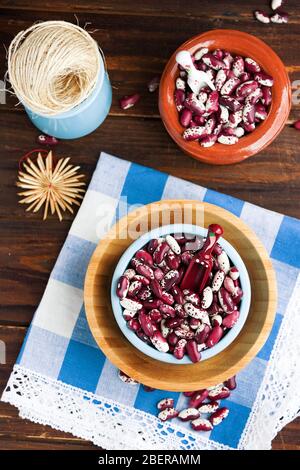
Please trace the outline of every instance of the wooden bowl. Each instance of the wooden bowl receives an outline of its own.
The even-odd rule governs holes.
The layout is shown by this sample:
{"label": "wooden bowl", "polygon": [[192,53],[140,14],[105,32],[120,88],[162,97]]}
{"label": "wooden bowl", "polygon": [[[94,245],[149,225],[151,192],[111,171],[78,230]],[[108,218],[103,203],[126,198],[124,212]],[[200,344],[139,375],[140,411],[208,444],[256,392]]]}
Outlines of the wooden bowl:
{"label": "wooden bowl", "polygon": [[[129,214],[118,222],[108,234],[106,238],[100,241],[91,259],[86,276],[84,290],[84,299],[88,322],[95,340],[106,356],[114,365],[139,382],[155,388],[173,391],[195,390],[214,385],[223,381],[235,374],[249,363],[261,348],[269,335],[274,320],[277,298],[275,274],[270,260],[263,245],[249,227],[238,218],[226,210],[211,204],[195,201],[171,200],[150,204]],[[242,257],[249,274],[252,292],[250,311],[243,329],[235,340],[221,353],[205,361],[194,364],[167,364],[148,357],[129,343],[118,327],[111,308],[110,289],[112,274],[121,255],[133,241],[129,234],[132,227],[142,227],[142,234],[154,228],[149,222],[158,221],[158,226],[163,225],[162,220],[168,207],[171,224],[178,220],[178,215],[186,204],[190,207],[192,224],[199,224],[199,214],[203,215],[201,225],[206,227],[213,222],[223,225],[225,238],[232,244]]]}
{"label": "wooden bowl", "polygon": [[[159,106],[161,117],[166,128],[171,137],[183,151],[192,157],[205,163],[220,165],[237,163],[261,151],[275,139],[286,123],[291,107],[291,88],[287,72],[281,60],[269,46],[255,36],[235,30],[213,30],[196,36],[182,44],[174,53],[166,65],[160,82],[159,97]],[[201,147],[198,141],[186,141],[181,137],[184,130],[180,123],[177,110],[174,102],[175,80],[178,75],[178,69],[175,57],[180,50],[187,50],[192,54],[201,47],[206,47],[212,50],[219,48],[228,50],[234,54],[252,58],[260,64],[266,73],[271,75],[274,79],[274,84],[272,88],[272,103],[266,120],[259,124],[253,132],[239,139],[237,144],[230,146],[217,143],[209,148]]]}

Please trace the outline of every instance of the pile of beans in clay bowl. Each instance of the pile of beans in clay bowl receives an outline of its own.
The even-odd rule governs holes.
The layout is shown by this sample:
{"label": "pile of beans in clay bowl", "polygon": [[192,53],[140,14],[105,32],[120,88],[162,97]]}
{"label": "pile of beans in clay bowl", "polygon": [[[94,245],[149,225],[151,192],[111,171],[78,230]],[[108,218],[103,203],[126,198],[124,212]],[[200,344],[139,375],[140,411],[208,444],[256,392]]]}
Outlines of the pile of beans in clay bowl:
{"label": "pile of beans in clay bowl", "polygon": [[240,283],[238,269],[231,262],[227,254],[216,241],[223,232],[219,225],[213,224],[208,227],[207,238],[183,234],[172,234],[150,240],[148,244],[137,251],[123,274],[118,281],[116,293],[120,300],[123,316],[129,329],[133,330],[140,339],[163,353],[172,354],[179,361],[187,354],[193,363],[201,360],[201,351],[216,345],[229,330],[234,327],[239,317],[239,308],[243,293]]}
{"label": "pile of beans in clay bowl", "polygon": [[183,139],[190,141],[198,140],[202,147],[211,147],[217,142],[221,144],[230,145],[235,144],[245,135],[254,131],[259,124],[266,119],[272,100],[273,77],[265,73],[260,64],[249,57],[242,57],[221,49],[213,50],[202,48],[193,53],[192,60],[195,68],[206,73],[213,87],[209,87],[206,82],[197,95],[193,93],[188,83],[191,74],[186,72],[179,64],[179,75],[176,79],[176,87],[174,97],[180,123],[185,129],[183,133]]}

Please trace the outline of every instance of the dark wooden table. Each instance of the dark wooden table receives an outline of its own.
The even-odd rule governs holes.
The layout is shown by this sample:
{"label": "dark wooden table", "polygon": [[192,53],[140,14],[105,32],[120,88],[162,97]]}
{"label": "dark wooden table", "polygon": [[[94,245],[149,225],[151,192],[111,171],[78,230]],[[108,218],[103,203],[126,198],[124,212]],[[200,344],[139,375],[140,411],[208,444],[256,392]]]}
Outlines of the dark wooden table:
{"label": "dark wooden table", "polygon": [[[300,50],[299,46],[300,14],[297,0],[289,0],[287,7],[290,14],[290,25],[265,25],[253,20],[252,9],[268,7],[268,1],[206,0],[167,0],[135,1],[89,0],[69,2],[65,0],[0,0],[0,78],[3,78],[6,69],[4,45],[8,46],[15,34],[39,20],[52,20],[57,19],[75,22],[77,17],[81,26],[90,21],[95,38],[104,50],[113,87],[113,104],[109,117],[96,132],[80,140],[62,142],[57,149],[59,156],[70,156],[75,164],[80,164],[84,173],[90,178],[101,150],[170,173],[174,175],[291,216],[300,217],[300,134],[289,125],[300,116],[300,106],[294,105],[288,123],[282,133],[265,151],[241,164],[219,168],[201,164],[185,156],[170,139],[160,121],[157,105],[157,94],[150,94],[146,87],[148,80],[161,73],[168,58],[179,45],[193,35],[215,28],[233,28],[257,35],[264,40],[278,53],[285,63],[292,82],[300,78]],[[0,365],[0,393],[4,387],[34,312],[40,300],[50,273],[72,221],[73,217],[68,215],[61,224],[54,217],[42,223],[40,214],[28,214],[18,203],[15,184],[19,159],[26,152],[36,147],[37,130],[31,125],[21,106],[16,106],[16,99],[8,94],[6,104],[0,105],[0,164],[1,236],[0,253],[0,337],[7,345],[7,365]],[[95,447],[90,443],[47,427],[21,420],[15,408],[0,402],[0,449],[91,449]],[[273,449],[300,449],[300,419],[286,427],[273,442]],[[120,111],[117,98],[137,91],[143,95],[139,105],[128,111]]]}

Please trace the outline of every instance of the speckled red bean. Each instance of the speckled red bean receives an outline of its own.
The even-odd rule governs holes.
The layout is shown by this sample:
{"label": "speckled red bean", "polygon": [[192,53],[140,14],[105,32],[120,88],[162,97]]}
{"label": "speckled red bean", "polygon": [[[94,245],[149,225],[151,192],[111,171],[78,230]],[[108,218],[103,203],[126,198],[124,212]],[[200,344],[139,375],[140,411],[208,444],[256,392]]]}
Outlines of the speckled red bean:
{"label": "speckled red bean", "polygon": [[223,318],[223,326],[227,328],[232,328],[236,323],[238,319],[240,314],[238,310],[236,310],[232,313],[227,315]]}
{"label": "speckled red bean", "polygon": [[132,95],[128,95],[124,96],[119,100],[119,104],[121,108],[121,109],[126,110],[134,106],[140,99],[140,95],[138,94],[134,94]]}
{"label": "speckled red bean", "polygon": [[142,286],[142,287],[137,294],[137,298],[141,301],[143,301],[143,302],[150,298],[152,295],[152,293],[149,287],[150,286]]}
{"label": "speckled red bean", "polygon": [[158,351],[163,352],[168,352],[169,348],[168,342],[167,341],[163,336],[160,331],[159,332],[158,330],[154,332],[152,337],[150,338],[152,343]]}
{"label": "speckled red bean", "polygon": [[210,286],[206,286],[202,293],[201,309],[207,310],[209,308],[213,301],[213,292],[211,287]]}
{"label": "speckled red bean", "polygon": [[171,293],[164,291],[163,290],[161,297],[162,302],[170,306],[174,304],[174,298]]}
{"label": "speckled red bean", "polygon": [[219,407],[219,403],[216,401],[212,401],[210,403],[206,403],[199,405],[201,406],[197,408],[201,415],[202,414],[214,413]]}
{"label": "speckled red bean", "polygon": [[136,273],[134,269],[129,268],[127,269],[126,269],[123,275],[125,276],[130,280],[132,280],[136,275]]}
{"label": "speckled red bean", "polygon": [[236,389],[237,386],[236,381],[236,376],[232,376],[232,377],[228,379],[228,380],[224,382],[224,384],[229,390],[233,390]]}
{"label": "speckled red bean", "polygon": [[192,111],[186,108],[185,108],[181,111],[180,118],[180,122],[183,127],[189,127],[192,119]]}
{"label": "speckled red bean", "polygon": [[157,331],[157,327],[155,323],[151,320],[151,317],[147,314],[141,311],[140,311],[138,316],[139,322],[144,332],[148,337],[152,337],[155,331]]}
{"label": "speckled red bean", "polygon": [[231,95],[235,89],[239,86],[241,82],[240,79],[234,76],[234,77],[228,79],[223,86],[220,92],[222,96],[223,95]]}
{"label": "speckled red bean", "polygon": [[179,340],[178,336],[173,332],[172,332],[167,336],[167,340],[169,344],[170,345],[174,347],[175,347]]}
{"label": "speckled red bean", "polygon": [[151,342],[149,337],[144,332],[141,328],[139,330],[135,331],[135,334],[144,342],[150,345],[151,345]]}
{"label": "speckled red bean", "polygon": [[243,72],[239,77],[240,82],[245,82],[249,80],[250,80],[251,76],[251,74],[247,72]]}
{"label": "speckled red bean", "polygon": [[195,335],[195,339],[199,345],[205,343],[208,337],[211,330],[211,328],[206,324],[202,324],[197,330]]}
{"label": "speckled red bean", "polygon": [[213,426],[209,420],[202,418],[197,418],[197,419],[192,421],[191,424],[192,427],[194,431],[202,431],[207,432],[212,430],[213,428]]}
{"label": "speckled red bean", "polygon": [[137,311],[135,311],[125,310],[127,309],[123,310],[123,316],[126,321],[128,321],[132,319],[137,313]]}
{"label": "speckled red bean", "polygon": [[166,409],[167,408],[173,408],[174,406],[174,399],[172,398],[165,398],[161,400],[157,403],[157,409],[161,411]]}
{"label": "speckled red bean", "polygon": [[128,321],[127,320],[127,324],[128,328],[132,330],[133,331],[137,332],[140,328],[140,324],[138,320],[133,318]]}
{"label": "speckled red bean", "polygon": [[225,313],[232,313],[235,308],[233,300],[231,296],[224,287],[221,287],[219,291],[218,292],[218,296],[219,302]]}
{"label": "speckled red bean", "polygon": [[150,310],[153,309],[160,309],[160,306],[164,303],[159,299],[150,299],[143,302],[144,309],[145,308]]}
{"label": "speckled red bean", "polygon": [[126,298],[124,298],[120,300],[120,303],[123,308],[132,311],[136,311],[140,310],[143,306],[142,303],[139,302],[132,299]]}
{"label": "speckled red bean", "polygon": [[128,295],[130,296],[134,296],[141,290],[142,286],[143,285],[141,281],[137,280],[136,280],[132,282],[131,283],[128,290]]}
{"label": "speckled red bean", "polygon": [[178,416],[178,411],[174,408],[166,408],[158,414],[158,418],[162,421],[166,421],[174,418]]}
{"label": "speckled red bean", "polygon": [[171,293],[174,299],[177,304],[183,304],[184,302],[184,297],[182,292],[180,288],[176,285],[173,285],[171,289]]}
{"label": "speckled red bean", "polygon": [[211,134],[213,135],[208,135],[202,138],[201,137],[200,145],[203,147],[210,147],[214,145],[217,140],[217,135],[215,135]]}
{"label": "speckled red bean", "polygon": [[[213,114],[207,121],[205,125],[206,130],[207,134],[211,134],[213,131],[216,125],[216,118]],[[194,242],[189,242],[192,243]]]}
{"label": "speckled red bean", "polygon": [[210,348],[212,347],[219,342],[223,335],[223,330],[221,326],[217,325],[215,325],[211,330],[205,343],[208,348]]}
{"label": "speckled red bean", "polygon": [[137,281],[141,282],[143,286],[149,286],[150,282],[150,280],[144,276],[143,276],[139,274],[134,274],[133,278],[132,276],[132,281]]}
{"label": "speckled red bean", "polygon": [[256,128],[255,123],[251,123],[249,124],[243,123],[242,127],[249,133],[253,132],[255,129]]}
{"label": "speckled red bean", "polygon": [[268,114],[266,109],[264,105],[260,103],[257,103],[255,106],[255,120],[261,121],[266,119],[267,115]]}
{"label": "speckled red bean", "polygon": [[41,134],[40,134],[37,139],[38,143],[42,145],[54,146],[58,144],[59,142],[59,140],[52,136]]}
{"label": "speckled red bean", "polygon": [[223,62],[225,65],[225,70],[227,70],[228,71],[231,67],[234,60],[233,56],[227,51],[225,51],[223,57]]}
{"label": "speckled red bean", "polygon": [[136,267],[137,274],[138,273],[143,276],[149,279],[154,279],[154,275],[153,271],[151,267],[145,264],[139,263]]}
{"label": "speckled red bean", "polygon": [[117,285],[116,292],[117,296],[121,299],[127,295],[130,284],[128,277],[127,277],[123,275],[123,276],[120,277]]}
{"label": "speckled red bean", "polygon": [[174,331],[177,336],[182,339],[189,340],[194,338],[195,334],[193,330],[188,327],[185,327],[187,326],[183,324],[178,327],[176,327]]}
{"label": "speckled red bean", "polygon": [[153,254],[153,259],[155,263],[159,265],[161,263],[168,252],[169,251],[169,247],[168,243],[164,241],[158,245]]}
{"label": "speckled red bean", "polygon": [[193,318],[190,318],[189,323],[190,328],[194,330],[197,330],[202,324],[201,320]]}
{"label": "speckled red bean", "polygon": [[257,80],[259,84],[260,84],[267,87],[272,87],[274,82],[273,78],[269,75],[263,72],[259,72],[254,75],[255,80]]}
{"label": "speckled red bean", "polygon": [[197,342],[194,340],[188,340],[186,346],[186,350],[188,354],[189,357],[193,363],[199,362],[201,358],[201,355],[197,347]]}
{"label": "speckled red bean", "polygon": [[294,122],[293,126],[296,130],[300,130],[300,120],[296,120],[298,121]]}
{"label": "speckled red bean", "polygon": [[200,414],[200,412],[195,408],[187,408],[180,411],[178,417],[180,419],[183,421],[190,421],[199,418]]}
{"label": "speckled red bean", "polygon": [[156,297],[161,298],[163,290],[160,284],[156,279],[152,279],[150,285],[150,287],[152,291]]}
{"label": "speckled red bean", "polygon": [[160,244],[160,240],[156,238],[151,240],[150,240],[147,246],[147,249],[150,254],[153,254],[155,250],[158,246]]}
{"label": "speckled red bean", "polygon": [[151,266],[153,265],[153,259],[150,253],[145,250],[141,249],[142,250],[138,250],[135,254],[135,258],[139,260],[143,263],[145,263]]}
{"label": "speckled red bean", "polygon": [[213,55],[212,53],[208,52],[202,56],[202,60],[204,63],[206,65],[211,68],[215,70],[219,70],[225,68],[225,66],[224,62]]}
{"label": "speckled red bean", "polygon": [[223,69],[220,69],[217,74],[215,79],[215,83],[216,89],[217,91],[221,91],[221,90],[223,86],[226,81],[227,77],[227,71]]}
{"label": "speckled red bean", "polygon": [[161,268],[157,267],[153,270],[154,274],[154,278],[159,281],[161,281],[163,279],[164,275],[164,273]]}
{"label": "speckled red bean", "polygon": [[205,126],[196,126],[194,127],[190,127],[186,129],[183,133],[183,139],[187,141],[190,141],[197,140],[207,135],[207,132]]}
{"label": "speckled red bean", "polygon": [[186,391],[182,393],[184,394],[183,395],[187,397],[190,397],[195,394],[195,391]]}
{"label": "speckled red bean", "polygon": [[265,11],[261,10],[256,10],[255,12],[254,10],[254,15],[257,20],[262,23],[266,24],[270,23],[270,17]]}
{"label": "speckled red bean", "polygon": [[183,90],[177,89],[176,89],[174,93],[174,98],[176,106],[178,111],[181,111],[183,108],[183,104],[185,100],[185,93]]}
{"label": "speckled red bean", "polygon": [[198,99],[196,95],[192,93],[186,98],[183,104],[185,108],[191,111],[191,112],[201,116],[201,115],[205,113],[205,110],[206,108],[204,104],[201,100]]}
{"label": "speckled red bean", "polygon": [[149,316],[154,323],[157,323],[161,321],[162,320],[162,316],[161,312],[157,309],[153,309],[148,312]]}
{"label": "speckled red bean", "polygon": [[168,317],[170,318],[166,318],[165,323],[165,324],[168,328],[173,329],[181,325],[183,321],[183,319],[181,318],[174,318]]}
{"label": "speckled red bean", "polygon": [[212,91],[209,96],[206,102],[206,110],[205,108],[206,113],[210,114],[215,112],[218,110],[219,104],[219,95],[218,91]]}
{"label": "speckled red bean", "polygon": [[262,94],[262,102],[265,106],[269,106],[271,104],[272,100],[272,93],[271,88],[266,86],[262,86],[261,88]]}
{"label": "speckled red bean", "polygon": [[182,339],[181,337],[175,346],[173,353],[174,356],[179,360],[180,360],[184,357],[186,348],[187,341],[183,338]]}
{"label": "speckled red bean", "polygon": [[170,317],[175,317],[176,313],[175,309],[171,306],[167,304],[161,304],[160,308],[159,309],[163,316]]}
{"label": "speckled red bean", "polygon": [[250,103],[246,103],[244,107],[243,108],[243,120],[246,125],[250,125],[250,124],[254,123],[255,117],[255,106]]}
{"label": "speckled red bean", "polygon": [[194,393],[191,397],[189,401],[189,407],[194,408],[198,408],[208,396],[209,392],[207,389],[203,389]]}
{"label": "speckled red bean", "polygon": [[229,274],[229,275],[234,281],[238,279],[240,275],[238,268],[236,266],[232,266],[234,267],[231,267],[228,274]]}
{"label": "speckled red bean", "polygon": [[289,16],[287,12],[283,12],[282,10],[278,10],[274,12],[274,14],[270,17],[270,21],[273,23],[278,24],[283,24],[288,23],[288,20]]}
{"label": "speckled red bean", "polygon": [[245,69],[244,64],[244,60],[242,57],[238,56],[234,59],[232,66],[232,70],[235,76],[238,77],[243,73]]}
{"label": "speckled red bean", "polygon": [[241,109],[242,108],[242,104],[233,97],[232,97],[228,95],[224,95],[220,96],[219,103],[225,106],[230,110],[234,112],[235,112]]}
{"label": "speckled red bean", "polygon": [[208,399],[212,400],[213,401],[224,399],[229,397],[230,395],[230,391],[227,387],[223,386],[218,386],[208,391],[210,392],[208,394]]}
{"label": "speckled red bean", "polygon": [[121,381],[127,384],[132,385],[136,385],[139,383],[132,378],[123,372],[124,371],[119,370],[118,372],[118,376]]}
{"label": "speckled red bean", "polygon": [[261,71],[261,67],[260,66],[254,59],[247,57],[246,57],[244,61],[245,68],[248,72],[252,73],[256,73]]}
{"label": "speckled red bean", "polygon": [[161,284],[162,288],[166,291],[168,291],[170,290],[172,286],[176,284],[179,278],[179,274],[177,270],[174,269],[167,272],[161,282]]}
{"label": "speckled red bean", "polygon": [[232,278],[228,276],[226,276],[224,280],[224,288],[228,291],[230,295],[232,295],[234,294],[236,289],[235,288],[234,283]]}
{"label": "speckled red bean", "polygon": [[229,413],[229,409],[227,407],[224,407],[220,408],[212,414],[209,418],[209,420],[213,426],[215,426],[219,424],[227,417]]}
{"label": "speckled red bean", "polygon": [[249,80],[249,81],[244,82],[240,85],[237,87],[236,92],[235,91],[237,97],[241,97],[243,98],[254,92],[257,89],[258,85],[257,81],[253,80]]}

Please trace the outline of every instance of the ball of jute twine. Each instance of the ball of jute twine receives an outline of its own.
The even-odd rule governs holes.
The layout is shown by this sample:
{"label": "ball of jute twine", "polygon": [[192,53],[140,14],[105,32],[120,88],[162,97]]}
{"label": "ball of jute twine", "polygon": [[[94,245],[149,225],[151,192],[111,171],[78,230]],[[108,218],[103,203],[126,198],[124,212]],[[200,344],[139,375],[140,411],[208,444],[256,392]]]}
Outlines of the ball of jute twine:
{"label": "ball of jute twine", "polygon": [[70,110],[87,98],[94,89],[100,72],[100,55],[98,45],[88,32],[76,25],[62,21],[48,21],[36,24],[26,30],[19,33],[10,44],[8,52],[8,73],[10,82],[16,95],[23,104],[35,113],[45,115],[55,115]]}

